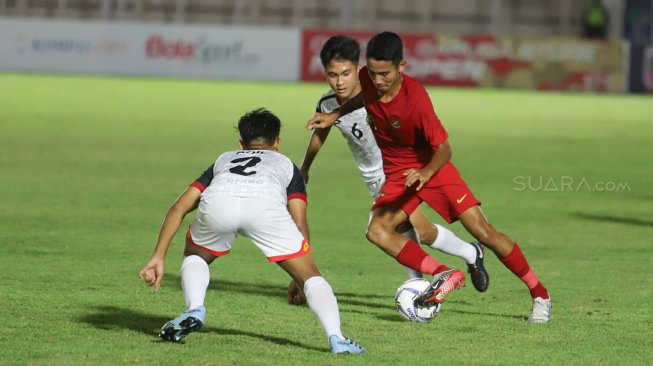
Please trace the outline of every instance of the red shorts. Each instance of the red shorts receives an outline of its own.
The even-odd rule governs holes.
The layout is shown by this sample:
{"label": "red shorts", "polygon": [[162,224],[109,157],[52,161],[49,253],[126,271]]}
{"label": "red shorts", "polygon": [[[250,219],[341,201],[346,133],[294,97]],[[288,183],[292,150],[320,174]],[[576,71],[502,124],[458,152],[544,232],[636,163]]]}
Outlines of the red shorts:
{"label": "red shorts", "polygon": [[416,185],[410,188],[405,187],[405,177],[396,175],[393,179],[388,179],[373,203],[372,210],[382,206],[388,206],[403,210],[408,216],[418,207],[421,202],[425,202],[432,208],[445,220],[449,223],[457,221],[459,215],[475,205],[479,205],[480,201],[475,197],[456,169],[452,164],[447,164],[419,191],[415,190]]}

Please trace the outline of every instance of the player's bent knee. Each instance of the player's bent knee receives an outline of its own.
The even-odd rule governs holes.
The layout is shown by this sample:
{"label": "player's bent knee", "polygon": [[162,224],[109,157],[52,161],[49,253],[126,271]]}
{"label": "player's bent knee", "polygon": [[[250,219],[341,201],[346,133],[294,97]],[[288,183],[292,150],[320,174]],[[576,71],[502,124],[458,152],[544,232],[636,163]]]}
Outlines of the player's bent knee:
{"label": "player's bent knee", "polygon": [[207,264],[211,264],[217,257],[197,247],[190,245],[187,243],[184,250],[184,256],[188,257],[189,256],[196,256],[203,259]]}
{"label": "player's bent knee", "polygon": [[366,233],[366,238],[371,242],[378,245],[380,242],[384,234],[384,228],[380,225],[372,223],[368,226]]}

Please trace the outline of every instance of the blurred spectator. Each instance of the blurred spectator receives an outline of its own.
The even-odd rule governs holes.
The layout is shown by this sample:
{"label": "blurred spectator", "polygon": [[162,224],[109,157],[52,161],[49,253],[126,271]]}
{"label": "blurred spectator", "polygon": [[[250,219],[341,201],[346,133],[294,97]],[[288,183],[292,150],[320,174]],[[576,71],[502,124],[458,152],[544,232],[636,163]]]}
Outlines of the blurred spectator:
{"label": "blurred spectator", "polygon": [[591,4],[585,9],[583,16],[583,35],[585,38],[600,39],[606,39],[609,17],[608,12],[600,0],[592,0]]}

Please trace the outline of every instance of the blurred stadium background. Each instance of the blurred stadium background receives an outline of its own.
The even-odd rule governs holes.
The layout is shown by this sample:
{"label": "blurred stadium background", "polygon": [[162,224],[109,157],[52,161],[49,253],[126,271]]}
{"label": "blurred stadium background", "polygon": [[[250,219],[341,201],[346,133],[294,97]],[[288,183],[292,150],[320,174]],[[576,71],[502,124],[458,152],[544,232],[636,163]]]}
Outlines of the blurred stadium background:
{"label": "blurred stadium background", "polygon": [[[355,0],[348,1],[286,0],[0,0],[0,70],[133,75],[148,75],[230,79],[301,81],[319,80],[319,65],[315,66],[315,54],[326,37],[334,33],[351,33],[364,41],[378,30],[393,30],[405,38],[410,71],[428,85],[496,87],[614,92],[650,92],[653,88],[652,4],[650,0],[550,0],[461,0],[453,2],[442,0],[389,1]],[[588,12],[592,4],[600,4],[604,15]],[[588,24],[594,22],[598,32],[587,32]]]}

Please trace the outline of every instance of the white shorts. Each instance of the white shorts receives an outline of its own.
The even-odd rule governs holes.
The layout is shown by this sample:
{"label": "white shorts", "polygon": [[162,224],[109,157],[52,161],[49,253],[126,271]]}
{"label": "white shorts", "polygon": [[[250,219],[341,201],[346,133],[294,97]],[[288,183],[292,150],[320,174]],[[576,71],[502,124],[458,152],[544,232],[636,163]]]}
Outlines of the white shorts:
{"label": "white shorts", "polygon": [[219,194],[214,194],[207,196],[202,196],[195,219],[191,223],[187,236],[187,243],[195,246],[215,256],[227,255],[238,233],[250,238],[255,245],[265,254],[269,261],[274,262],[300,257],[310,252],[310,246],[298,229],[287,210],[287,208],[275,201],[258,198],[242,198]]}

